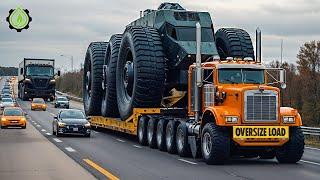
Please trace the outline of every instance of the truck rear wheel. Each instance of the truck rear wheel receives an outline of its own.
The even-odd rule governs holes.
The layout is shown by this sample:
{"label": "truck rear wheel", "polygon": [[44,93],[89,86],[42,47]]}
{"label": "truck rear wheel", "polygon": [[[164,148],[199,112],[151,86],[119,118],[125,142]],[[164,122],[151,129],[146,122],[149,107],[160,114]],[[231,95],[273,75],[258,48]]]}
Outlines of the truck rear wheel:
{"label": "truck rear wheel", "polygon": [[164,118],[162,118],[158,121],[157,126],[157,146],[160,151],[164,151],[168,150],[166,148],[166,128],[168,121]]}
{"label": "truck rear wheel", "polygon": [[148,144],[147,133],[147,126],[149,118],[147,116],[143,116],[139,118],[138,125],[138,130],[137,134],[138,136],[138,140],[141,145],[146,146]]}
{"label": "truck rear wheel", "polygon": [[152,117],[151,117],[148,122],[147,130],[147,134],[148,142],[150,148],[157,148],[156,135],[157,125],[156,127],[157,123],[157,119],[156,119]]}
{"label": "truck rear wheel", "polygon": [[142,107],[146,108],[149,107],[159,107],[161,102],[162,96],[164,90],[165,74],[165,57],[163,51],[162,43],[158,32],[153,28],[149,27],[133,26],[135,27],[130,26],[125,31],[122,38],[117,66],[116,75],[117,99],[120,116],[123,120],[127,119],[132,114],[133,108]]}
{"label": "truck rear wheel", "polygon": [[175,122],[172,118],[172,120],[169,120],[169,121],[166,128],[166,145],[168,153],[173,154],[175,154],[177,152],[176,143],[176,137],[177,125],[176,120]]}
{"label": "truck rear wheel", "polygon": [[217,50],[221,59],[225,59],[228,57],[240,58],[242,59],[247,57],[251,57],[253,59],[255,58],[254,55],[253,47],[251,39],[248,33],[245,31],[241,29],[233,28],[220,28],[215,34]]}
{"label": "truck rear wheel", "polygon": [[220,127],[219,127],[213,123],[207,123],[204,127],[202,133],[201,144],[202,154],[204,159],[207,164],[221,164],[225,163],[228,159],[230,155],[230,138],[228,132]]}
{"label": "truck rear wheel", "polygon": [[101,115],[101,103],[102,89],[101,85],[102,81],[102,73],[104,57],[107,43],[105,42],[92,42],[89,46],[86,53],[84,65],[83,86],[83,93],[84,109],[86,113],[86,115]]}
{"label": "truck rear wheel", "polygon": [[186,123],[182,122],[178,125],[176,135],[176,145],[178,154],[182,157],[186,157],[190,156],[190,151],[191,153],[190,147],[188,143],[188,133]]}
{"label": "truck rear wheel", "polygon": [[298,162],[301,158],[303,154],[304,150],[304,136],[302,131],[300,127],[291,127],[290,130],[290,138],[288,142],[283,145],[283,146],[276,150],[276,157],[279,163],[294,163]]}
{"label": "truck rear wheel", "polygon": [[116,89],[116,70],[117,64],[120,45],[121,43],[122,35],[118,34],[111,36],[107,47],[106,50],[104,61],[103,75],[102,86],[103,89],[102,98],[101,112],[102,116],[107,117],[119,117],[119,112],[117,104]]}

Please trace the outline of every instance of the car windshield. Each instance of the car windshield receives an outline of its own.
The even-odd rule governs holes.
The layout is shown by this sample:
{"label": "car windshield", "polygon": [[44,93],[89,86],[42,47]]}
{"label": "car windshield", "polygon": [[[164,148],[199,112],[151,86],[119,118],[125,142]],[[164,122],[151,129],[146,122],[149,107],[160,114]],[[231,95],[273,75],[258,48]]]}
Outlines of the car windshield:
{"label": "car windshield", "polygon": [[57,101],[67,101],[69,100],[65,97],[59,97],[58,96]]}
{"label": "car windshield", "polygon": [[85,118],[84,114],[80,111],[76,110],[69,110],[65,111],[62,111],[60,114],[60,118],[63,119],[85,119]]}
{"label": "car windshield", "polygon": [[31,66],[27,67],[26,75],[31,76],[53,76],[54,71],[52,67],[38,66]]}
{"label": "car windshield", "polygon": [[4,98],[3,97],[2,102],[12,102],[14,101],[10,98]]}
{"label": "car windshield", "polygon": [[263,84],[264,82],[264,70],[262,69],[253,69],[237,68],[233,68],[227,69],[223,68],[218,71],[218,74],[219,82],[225,84],[238,84],[242,83],[249,84]]}
{"label": "car windshield", "polygon": [[23,112],[19,109],[5,109],[4,111],[4,115],[7,116],[22,116],[23,114]]}
{"label": "car windshield", "polygon": [[39,103],[44,104],[45,103],[43,99],[35,99],[34,98],[33,103]]}

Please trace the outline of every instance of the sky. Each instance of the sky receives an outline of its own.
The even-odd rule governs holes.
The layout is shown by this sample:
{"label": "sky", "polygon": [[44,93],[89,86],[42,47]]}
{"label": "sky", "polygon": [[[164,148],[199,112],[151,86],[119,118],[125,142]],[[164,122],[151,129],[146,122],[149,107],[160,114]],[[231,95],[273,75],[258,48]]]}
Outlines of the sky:
{"label": "sky", "polygon": [[[82,63],[88,45],[94,41],[108,41],[112,34],[123,33],[126,25],[139,17],[139,11],[147,9],[156,9],[163,1],[157,0],[55,0],[1,0],[0,5],[0,66],[18,66],[24,57],[39,58],[51,58],[56,59],[57,67],[63,70],[71,70],[71,65],[70,56],[74,56],[74,68],[80,68],[80,63]],[[206,11],[210,13],[216,30],[222,27],[233,27],[245,29],[250,35],[255,46],[255,30],[258,26],[262,31],[262,61],[267,62],[280,59],[280,48],[281,40],[283,40],[283,60],[294,64],[297,60],[296,56],[301,46],[306,42],[314,40],[320,40],[320,0],[209,0],[183,0],[179,1],[173,1],[179,3],[188,10],[197,11]],[[26,9],[28,9],[33,20],[30,24],[30,28],[19,33],[14,30],[9,29],[6,19],[10,9],[14,9],[19,5]]]}

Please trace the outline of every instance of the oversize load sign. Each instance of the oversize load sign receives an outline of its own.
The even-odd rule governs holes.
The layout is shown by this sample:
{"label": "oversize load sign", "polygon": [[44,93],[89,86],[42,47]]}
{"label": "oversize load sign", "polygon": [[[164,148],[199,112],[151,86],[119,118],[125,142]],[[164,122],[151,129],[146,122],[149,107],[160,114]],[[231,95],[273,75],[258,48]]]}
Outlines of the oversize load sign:
{"label": "oversize load sign", "polygon": [[289,138],[289,127],[287,126],[234,126],[233,129],[233,138]]}

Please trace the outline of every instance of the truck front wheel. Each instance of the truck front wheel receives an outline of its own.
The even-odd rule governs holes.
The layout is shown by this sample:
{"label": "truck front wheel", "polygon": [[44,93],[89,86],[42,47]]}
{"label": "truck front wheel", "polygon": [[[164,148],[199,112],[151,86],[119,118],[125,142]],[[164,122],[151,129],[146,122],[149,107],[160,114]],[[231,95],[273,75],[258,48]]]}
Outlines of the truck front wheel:
{"label": "truck front wheel", "polygon": [[202,133],[202,141],[201,145],[202,153],[204,159],[207,164],[221,164],[225,163],[228,159],[230,155],[230,138],[228,133],[229,132],[218,126],[213,123],[209,123],[204,126]]}
{"label": "truck front wheel", "polygon": [[301,158],[303,154],[304,150],[304,136],[302,131],[300,127],[291,127],[290,130],[290,138],[288,142],[278,149],[277,149],[276,153],[276,157],[279,163],[294,163],[298,162]]}

